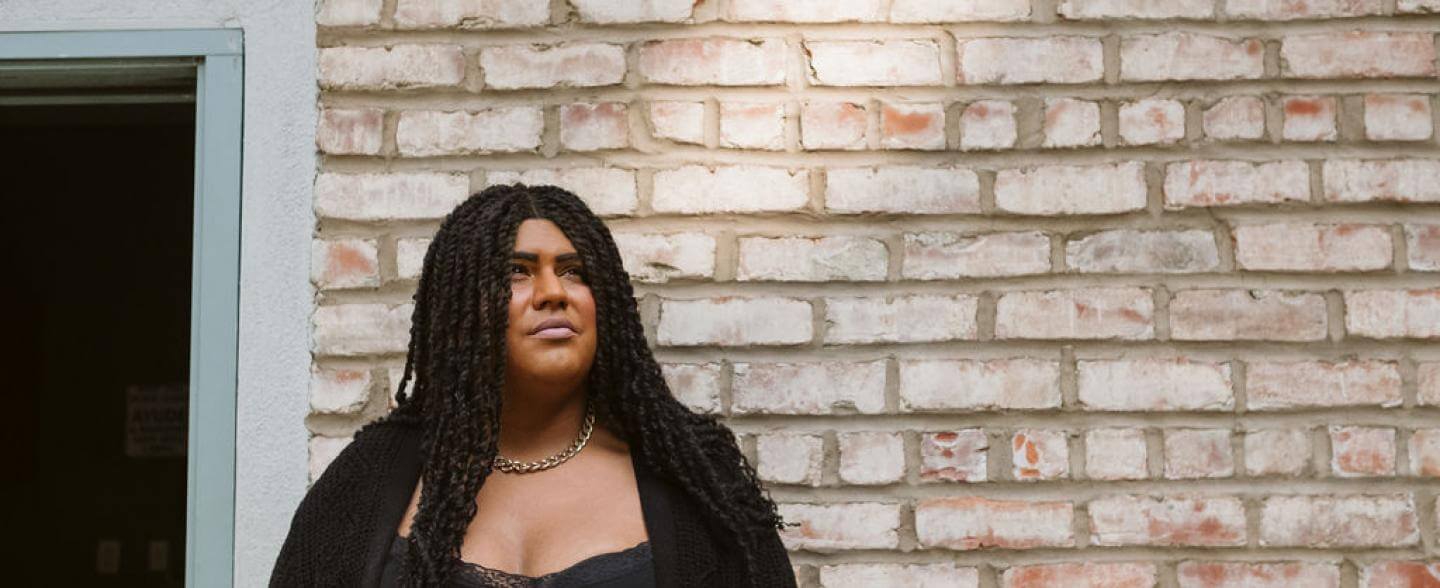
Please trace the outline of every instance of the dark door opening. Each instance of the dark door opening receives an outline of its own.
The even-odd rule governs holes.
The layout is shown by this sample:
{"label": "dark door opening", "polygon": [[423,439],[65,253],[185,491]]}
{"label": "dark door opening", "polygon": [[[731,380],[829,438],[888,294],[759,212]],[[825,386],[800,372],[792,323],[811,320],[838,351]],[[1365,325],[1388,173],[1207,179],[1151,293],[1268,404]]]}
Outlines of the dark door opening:
{"label": "dark door opening", "polygon": [[3,234],[10,265],[4,303],[13,315],[11,341],[19,350],[9,404],[12,418],[4,429],[2,493],[15,514],[10,531],[20,564],[6,571],[8,585],[182,586],[185,580],[186,510],[186,388],[189,377],[192,236],[194,217],[195,104],[119,100],[104,104],[0,103],[0,159],[6,197]]}

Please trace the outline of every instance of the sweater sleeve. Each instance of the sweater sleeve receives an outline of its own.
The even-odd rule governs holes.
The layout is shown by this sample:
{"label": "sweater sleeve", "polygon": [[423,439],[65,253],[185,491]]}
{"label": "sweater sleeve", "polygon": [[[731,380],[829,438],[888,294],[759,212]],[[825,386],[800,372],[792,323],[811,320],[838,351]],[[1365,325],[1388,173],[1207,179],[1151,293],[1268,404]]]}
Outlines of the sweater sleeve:
{"label": "sweater sleeve", "polygon": [[797,585],[793,568],[787,551],[780,537],[778,530],[762,531],[757,552],[757,560],[762,571],[763,585],[787,588],[796,588]]}
{"label": "sweater sleeve", "polygon": [[372,424],[358,432],[350,444],[345,447],[308,491],[293,515],[287,536],[281,548],[269,582],[270,587],[311,586],[354,586],[359,584],[361,571],[365,569],[366,541],[374,527],[372,514],[378,495],[378,479],[394,451],[393,432]]}

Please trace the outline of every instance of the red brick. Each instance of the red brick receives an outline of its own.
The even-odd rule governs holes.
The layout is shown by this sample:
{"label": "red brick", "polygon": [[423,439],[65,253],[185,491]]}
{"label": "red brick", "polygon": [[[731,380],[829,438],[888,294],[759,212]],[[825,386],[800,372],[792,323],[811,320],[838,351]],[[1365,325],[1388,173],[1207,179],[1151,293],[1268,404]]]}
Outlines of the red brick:
{"label": "red brick", "polygon": [[1065,563],[1059,564],[1025,565],[1008,568],[1001,574],[1001,588],[1152,588],[1156,585],[1157,573],[1154,564],[1134,563]]}
{"label": "red brick", "polygon": [[1411,434],[1408,445],[1410,465],[1410,475],[1422,477],[1440,477],[1440,428],[1416,429]]}
{"label": "red brick", "polygon": [[1247,473],[1251,476],[1283,475],[1288,476],[1299,476],[1308,472],[1312,454],[1311,435],[1307,429],[1272,429],[1246,432],[1244,440],[1245,459]]}
{"label": "red brick", "polygon": [[1344,292],[1346,331],[1351,335],[1372,338],[1440,338],[1440,289],[1418,290],[1364,290]]}
{"label": "red brick", "polygon": [[337,90],[366,89],[399,89],[456,86],[464,79],[466,59],[458,45],[397,45],[392,47],[336,47],[319,49],[318,66],[318,80],[321,88]]}
{"label": "red brick", "polygon": [[1045,234],[1033,231],[979,234],[939,233],[905,233],[902,276],[908,279],[930,280],[969,277],[988,277],[1045,273],[1050,270],[1050,240]]}
{"label": "red brick", "polygon": [[1336,120],[1338,108],[1336,98],[1332,96],[1289,96],[1282,99],[1281,108],[1283,115],[1282,138],[1287,141],[1334,141],[1337,137]]}
{"label": "red brick", "polygon": [[1320,407],[1365,406],[1395,407],[1401,404],[1401,379],[1396,362],[1379,360],[1355,360],[1336,362],[1321,361],[1275,362],[1258,361],[1249,364],[1247,371],[1247,408],[1254,410],[1266,410]]}
{"label": "red brick", "polygon": [[849,411],[865,414],[878,414],[885,410],[885,361],[864,361],[793,363],[734,363],[733,410],[738,414],[752,413],[818,415]]}
{"label": "red brick", "polygon": [[919,476],[922,481],[981,482],[987,480],[987,467],[988,439],[983,429],[964,429],[962,430],[921,434],[920,442],[920,457]]}
{"label": "red brick", "polygon": [[639,49],[639,74],[649,83],[681,85],[717,85],[726,86],[749,85],[779,85],[785,83],[785,41],[776,39],[750,40],[713,37],[709,38],[675,39],[648,42]]}
{"label": "red brick", "polygon": [[1263,43],[1258,39],[1236,39],[1185,32],[1170,32],[1161,34],[1124,36],[1121,40],[1120,53],[1120,80],[1127,81],[1208,80],[1258,79],[1264,76],[1263,59]]}
{"label": "red brick", "polygon": [[885,149],[942,150],[946,147],[944,106],[938,103],[887,103],[881,103],[880,137],[881,147]]}
{"label": "red brick", "polygon": [[827,326],[824,336],[825,343],[865,343],[926,342],[974,339],[976,335],[976,317],[977,299],[972,295],[913,295],[831,298],[826,299],[825,321]]}
{"label": "red brick", "polygon": [[1067,431],[1030,429],[1023,429],[1014,433],[1012,437],[1012,477],[1017,481],[1051,480],[1069,478],[1069,460],[1068,435]]}
{"label": "red brick", "polygon": [[1270,204],[1308,200],[1310,196],[1309,167],[1302,161],[1281,161],[1260,163],[1222,160],[1192,160],[1167,164],[1164,188],[1166,209],[1175,209],[1196,206],[1224,206],[1254,204]]}
{"label": "red brick", "polygon": [[1395,430],[1390,428],[1343,426],[1330,425],[1329,432],[1332,450],[1332,470],[1335,475],[1341,477],[1358,477],[1393,476],[1395,472]]}
{"label": "red brick", "polygon": [[1091,544],[1102,546],[1187,546],[1210,547],[1243,546],[1246,541],[1245,509],[1240,499],[1228,497],[1188,497],[1184,496],[1157,498],[1146,496],[1114,496],[1093,500],[1087,504],[1090,520]]}
{"label": "red brick", "polygon": [[876,168],[854,168],[832,169],[827,171],[825,201],[826,209],[833,213],[845,214],[850,213],[885,212],[914,214],[979,213],[979,178],[974,171],[962,168],[939,168],[908,166],[888,166]]}
{"label": "red brick", "polygon": [[1414,546],[1420,542],[1414,500],[1409,494],[1378,494],[1374,495],[1311,496],[1273,496],[1264,500],[1260,520],[1260,545],[1268,547],[1350,548]]}
{"label": "red brick", "polygon": [[1165,456],[1164,470],[1166,479],[1228,478],[1234,475],[1234,462],[1231,444],[1231,431],[1227,429],[1175,429],[1165,431],[1163,440]]}
{"label": "red brick", "polygon": [[1086,214],[1111,214],[1143,209],[1146,199],[1146,188],[1143,165],[1139,162],[1121,162],[1113,164],[1081,165],[1052,165],[1001,170],[997,173],[994,189],[997,208],[1004,212],[1037,215]]}
{"label": "red brick", "polygon": [[1169,306],[1172,338],[1178,340],[1222,340],[1315,341],[1324,340],[1327,334],[1326,303],[1319,293],[1306,292],[1223,289],[1200,289],[1175,291]]}
{"label": "red brick", "polygon": [[806,102],[801,111],[801,139],[803,147],[808,150],[834,149],[857,150],[866,148],[867,113],[864,105],[850,102]]}
{"label": "red brick", "polygon": [[898,39],[892,40],[836,41],[805,41],[804,48],[809,64],[809,81],[816,86],[930,86],[941,84],[939,47],[934,40],[927,39]]}
{"label": "red brick", "polygon": [[1205,110],[1202,116],[1202,128],[1207,137],[1218,140],[1253,140],[1263,138],[1265,131],[1265,121],[1264,102],[1259,96],[1229,96],[1220,100]]}
{"label": "red brick", "polygon": [[1177,574],[1179,588],[1289,588],[1299,586],[1307,588],[1340,588],[1340,570],[1336,564],[1286,562],[1274,563],[1222,562],[1201,562],[1187,561],[1179,564]]}
{"label": "red brick", "polygon": [[1287,36],[1283,38],[1280,52],[1282,76],[1294,78],[1346,78],[1433,77],[1436,73],[1435,65],[1436,53],[1432,34],[1428,32],[1386,32],[1352,30],[1348,31]]}
{"label": "red brick", "polygon": [[1405,159],[1391,160],[1353,160],[1334,159],[1325,161],[1323,169],[1324,199],[1333,202],[1363,202],[1384,201],[1407,202],[1440,202],[1440,160]]}
{"label": "red brick", "polygon": [[1086,409],[1118,411],[1216,410],[1229,411],[1235,406],[1229,363],[1197,361],[1177,357],[1167,358],[1100,360],[1081,360],[1077,361],[1078,399]]}
{"label": "red brick", "polygon": [[339,109],[323,108],[320,113],[316,134],[316,145],[322,153],[340,155],[379,155],[382,145],[383,121],[383,110],[375,108],[355,109]]}
{"label": "red brick", "polygon": [[981,100],[967,104],[962,113],[960,123],[960,146],[962,150],[1006,149],[1014,147],[1017,137],[1016,109],[1013,102],[1001,100]]}
{"label": "red brick", "polygon": [[721,147],[772,150],[784,150],[785,109],[784,104],[778,103],[724,101],[720,103],[720,143]]}
{"label": "red brick", "polygon": [[560,109],[560,136],[561,144],[565,149],[573,151],[586,151],[627,148],[630,144],[626,103],[617,102],[606,102],[604,103],[577,103],[562,105]]}
{"label": "red brick", "polygon": [[1326,225],[1303,223],[1277,223],[1234,227],[1233,233],[1237,266],[1247,270],[1296,271],[1362,271],[1388,268],[1391,264],[1393,253],[1389,227],[1378,225],[1341,224]]}
{"label": "red brick", "polygon": [[999,339],[1099,339],[1142,340],[1154,337],[1153,304],[1150,289],[1115,287],[1063,290],[1006,292],[996,301],[995,337]]}
{"label": "red brick", "polygon": [[783,530],[780,535],[787,549],[826,552],[851,549],[894,549],[898,547],[899,507],[894,504],[856,502],[852,503],[818,504],[779,504],[779,514],[788,522],[799,522],[800,526]]}
{"label": "red brick", "polygon": [[1366,138],[1372,140],[1421,141],[1430,139],[1433,135],[1432,117],[1429,96],[1421,94],[1366,94],[1364,100],[1364,115]]}
{"label": "red brick", "polygon": [[1056,408],[1060,407],[1060,365],[1054,361],[1020,358],[986,360],[916,359],[899,361],[899,390],[901,411],[956,410],[1035,409]]}
{"label": "red brick", "polygon": [[1052,35],[1029,38],[957,38],[957,84],[974,84],[1082,83],[1100,81],[1103,76],[1103,53],[1100,38],[1094,37]]}
{"label": "red brick", "polygon": [[1100,113],[1099,104],[1093,101],[1065,98],[1047,98],[1045,102],[1044,133],[1043,147],[1075,147],[1099,145],[1101,141],[1100,130]]}
{"label": "red brick", "polygon": [[1075,544],[1072,530],[1073,506],[1071,502],[1041,502],[994,500],[980,497],[923,498],[915,505],[915,533],[921,548],[943,548],[957,550],[971,550],[992,547],[1004,549],[1029,549],[1045,547],[1070,547]]}
{"label": "red brick", "polygon": [[1360,575],[1360,588],[1440,588],[1440,563],[1429,561],[1384,561],[1364,566]]}
{"label": "red brick", "polygon": [[1382,0],[1312,0],[1308,2],[1276,2],[1272,0],[1228,0],[1225,5],[1226,12],[1232,17],[1261,20],[1281,21],[1285,20],[1351,17],[1382,14]]}

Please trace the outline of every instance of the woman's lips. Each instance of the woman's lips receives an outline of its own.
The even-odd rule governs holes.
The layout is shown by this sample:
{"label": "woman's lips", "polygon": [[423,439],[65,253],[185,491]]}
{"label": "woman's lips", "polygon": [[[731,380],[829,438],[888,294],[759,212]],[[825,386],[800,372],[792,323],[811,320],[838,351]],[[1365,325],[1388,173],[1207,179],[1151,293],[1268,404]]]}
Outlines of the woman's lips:
{"label": "woman's lips", "polygon": [[577,335],[575,331],[566,327],[550,327],[536,332],[531,336],[544,339],[565,339],[573,337]]}

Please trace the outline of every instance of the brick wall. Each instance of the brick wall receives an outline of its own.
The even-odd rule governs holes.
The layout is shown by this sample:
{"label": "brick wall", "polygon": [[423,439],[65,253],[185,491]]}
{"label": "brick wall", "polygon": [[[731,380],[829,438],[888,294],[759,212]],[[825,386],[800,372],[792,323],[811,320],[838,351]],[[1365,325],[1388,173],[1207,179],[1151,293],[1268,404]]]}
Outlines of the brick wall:
{"label": "brick wall", "polygon": [[428,237],[453,205],[492,182],[554,183],[577,191],[613,228],[634,278],[648,332],[678,397],[697,410],[724,414],[788,518],[804,524],[785,536],[802,586],[1437,586],[1440,437],[1440,170],[1436,0],[634,0],[323,0],[318,7],[321,109],[316,210],[312,476],[362,423],[383,413],[403,362],[413,288]]}

